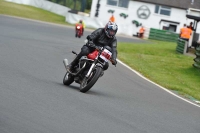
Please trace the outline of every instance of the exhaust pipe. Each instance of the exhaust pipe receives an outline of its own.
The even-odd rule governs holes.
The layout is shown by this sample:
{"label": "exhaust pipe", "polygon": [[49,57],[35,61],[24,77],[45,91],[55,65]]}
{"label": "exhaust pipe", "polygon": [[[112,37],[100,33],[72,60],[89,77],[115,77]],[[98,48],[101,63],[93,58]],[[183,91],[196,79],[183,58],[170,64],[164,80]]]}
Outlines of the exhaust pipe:
{"label": "exhaust pipe", "polygon": [[67,69],[68,61],[69,60],[65,59],[64,58],[63,63],[67,71]]}
{"label": "exhaust pipe", "polygon": [[68,71],[67,67],[68,63],[68,61],[69,60],[65,59],[63,61],[64,67],[65,65],[66,71],[67,71],[71,74],[75,76],[76,75],[77,75],[85,68],[86,64],[86,61],[83,66],[77,73],[73,73],[69,71]]}

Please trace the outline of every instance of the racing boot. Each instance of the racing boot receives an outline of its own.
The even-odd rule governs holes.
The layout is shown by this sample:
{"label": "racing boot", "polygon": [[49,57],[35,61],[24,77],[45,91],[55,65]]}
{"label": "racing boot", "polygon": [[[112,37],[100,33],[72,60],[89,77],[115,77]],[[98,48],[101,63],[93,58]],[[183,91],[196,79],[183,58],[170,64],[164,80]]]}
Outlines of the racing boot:
{"label": "racing boot", "polygon": [[74,67],[77,65],[80,58],[80,55],[77,55],[73,61],[68,65],[66,67],[67,70],[71,72],[75,71],[74,70]]}

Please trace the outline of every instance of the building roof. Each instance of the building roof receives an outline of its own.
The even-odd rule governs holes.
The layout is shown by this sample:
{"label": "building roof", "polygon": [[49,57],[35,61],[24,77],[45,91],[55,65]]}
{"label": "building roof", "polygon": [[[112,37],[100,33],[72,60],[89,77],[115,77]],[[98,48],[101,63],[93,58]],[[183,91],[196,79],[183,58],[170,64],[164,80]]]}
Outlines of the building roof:
{"label": "building roof", "polygon": [[[200,0],[133,0],[133,1],[137,1],[149,3],[161,5],[173,7],[178,8],[184,9],[193,8],[200,9]],[[193,4],[191,4],[192,2],[193,1]]]}

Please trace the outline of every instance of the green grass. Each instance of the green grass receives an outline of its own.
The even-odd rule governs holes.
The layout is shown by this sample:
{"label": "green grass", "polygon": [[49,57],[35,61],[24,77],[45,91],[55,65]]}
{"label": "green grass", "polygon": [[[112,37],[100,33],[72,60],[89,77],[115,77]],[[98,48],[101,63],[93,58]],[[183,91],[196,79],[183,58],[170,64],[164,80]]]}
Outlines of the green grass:
{"label": "green grass", "polygon": [[153,41],[152,44],[137,44],[129,43],[131,44],[123,43],[118,44],[118,58],[125,63],[142,74],[146,77],[164,87],[168,88],[168,89],[177,91],[184,96],[187,94],[199,100],[200,100],[200,70],[195,68],[192,66],[194,57],[188,56],[183,55],[176,52],[176,43],[157,41]]}
{"label": "green grass", "polygon": [[[194,57],[187,56],[180,54],[176,53],[176,44],[168,42],[152,41],[152,44],[132,44],[122,43],[118,44],[118,58],[127,64],[134,69],[138,71],[146,77],[155,82],[168,89],[177,91],[184,96],[187,94],[199,100],[200,100],[200,71],[192,66]],[[7,2],[3,0],[0,0],[0,14],[2,14],[21,17],[38,20],[55,23],[59,24],[70,25],[65,22],[65,17],[57,15],[53,13],[34,7]]]}
{"label": "green grass", "polygon": [[15,16],[31,19],[39,20],[42,21],[54,23],[66,25],[72,25],[66,22],[65,21],[65,17],[63,16],[58,15],[48,11],[38,8],[30,6],[18,4],[10,2],[7,2],[3,0],[0,0],[0,14]]}

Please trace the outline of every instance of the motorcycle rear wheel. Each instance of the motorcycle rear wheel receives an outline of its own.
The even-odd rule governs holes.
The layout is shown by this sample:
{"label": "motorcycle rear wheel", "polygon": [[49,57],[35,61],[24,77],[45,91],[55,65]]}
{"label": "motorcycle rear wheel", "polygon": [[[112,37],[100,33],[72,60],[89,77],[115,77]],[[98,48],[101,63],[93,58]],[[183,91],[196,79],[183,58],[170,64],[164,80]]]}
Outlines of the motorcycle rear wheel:
{"label": "motorcycle rear wheel", "polygon": [[69,86],[70,84],[74,82],[74,77],[69,73],[67,71],[63,79],[63,84]]}
{"label": "motorcycle rear wheel", "polygon": [[103,70],[101,67],[95,67],[87,79],[87,77],[84,77],[84,78],[80,85],[80,91],[84,93],[91,89],[91,88],[96,82],[100,76]]}

